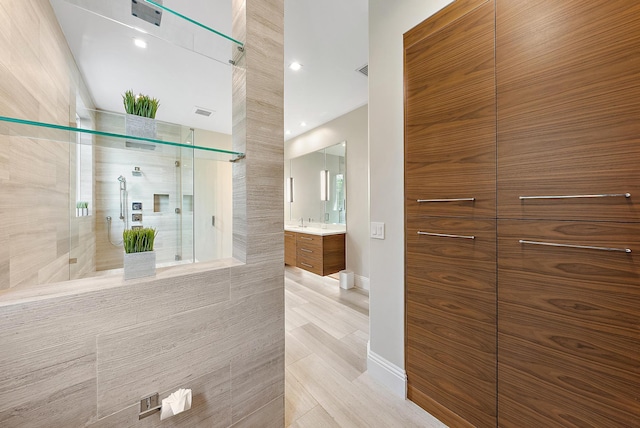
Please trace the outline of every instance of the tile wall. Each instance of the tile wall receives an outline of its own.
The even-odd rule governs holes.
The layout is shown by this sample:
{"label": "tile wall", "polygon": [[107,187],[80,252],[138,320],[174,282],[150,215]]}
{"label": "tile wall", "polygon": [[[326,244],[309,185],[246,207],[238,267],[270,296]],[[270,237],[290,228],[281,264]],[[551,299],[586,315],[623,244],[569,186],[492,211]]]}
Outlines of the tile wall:
{"label": "tile wall", "polygon": [[[94,267],[93,252],[76,252],[70,257],[70,235],[74,244],[90,248],[94,245],[91,221],[75,218],[75,186],[71,192],[70,166],[75,165],[75,152],[70,144],[6,136],[5,131],[0,135],[0,161],[0,290],[69,279],[69,262],[72,257],[77,258],[78,270],[90,270]],[[2,0],[0,4],[0,115],[65,125],[75,121],[76,93],[82,89],[81,79],[63,35],[55,23],[55,17],[48,1],[24,1]]]}
{"label": "tile wall", "polygon": [[[282,206],[283,122],[283,0],[234,0],[234,35],[246,41],[245,67],[234,70],[234,149],[247,152],[247,159],[234,165],[234,255],[243,262],[204,264],[160,270],[156,278],[124,282],[120,276],[75,280],[53,286],[19,287],[0,292],[0,427],[151,427],[156,426],[205,427],[284,426],[284,326]],[[52,106],[59,102],[59,111],[29,103],[14,88],[27,85],[17,76],[28,74],[37,60],[72,77],[64,40],[46,0],[0,0],[0,83],[10,78],[13,85],[0,84],[0,112],[24,117],[68,121],[70,99],[46,94]],[[181,387],[194,389],[193,410],[161,423],[157,415],[138,421],[138,400],[144,395],[158,392],[163,397]],[[38,167],[42,184],[69,182],[53,153],[41,157],[32,150],[30,156],[22,155],[24,162]],[[69,231],[54,218],[42,224],[51,230],[47,247],[65,255],[65,243],[57,239]],[[7,236],[8,210],[16,208],[0,198],[0,237]],[[0,180],[5,179],[14,154],[0,151]],[[0,242],[0,275],[7,273],[6,242]],[[19,46],[10,58],[15,68],[7,69],[5,50],[10,45]],[[48,40],[56,40],[46,52],[37,45]],[[35,195],[23,203],[43,203]],[[70,81],[59,93],[72,92]],[[31,269],[25,267],[17,271],[26,275]],[[53,204],[56,194],[43,201]],[[2,196],[8,189],[2,182]],[[55,88],[60,82],[49,82]]]}

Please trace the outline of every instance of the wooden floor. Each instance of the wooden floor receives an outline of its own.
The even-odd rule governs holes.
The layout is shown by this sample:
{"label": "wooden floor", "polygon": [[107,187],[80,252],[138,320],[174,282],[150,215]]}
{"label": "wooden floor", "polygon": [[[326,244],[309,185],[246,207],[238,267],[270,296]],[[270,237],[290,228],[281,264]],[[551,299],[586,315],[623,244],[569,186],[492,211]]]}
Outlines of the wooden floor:
{"label": "wooden floor", "polygon": [[368,294],[358,289],[341,290],[337,280],[329,277],[322,278],[299,269],[287,267],[285,280],[286,332],[285,421],[287,426],[300,428],[355,427],[446,427],[409,401],[398,398],[372,380],[366,372],[366,353],[369,330],[368,307]]}

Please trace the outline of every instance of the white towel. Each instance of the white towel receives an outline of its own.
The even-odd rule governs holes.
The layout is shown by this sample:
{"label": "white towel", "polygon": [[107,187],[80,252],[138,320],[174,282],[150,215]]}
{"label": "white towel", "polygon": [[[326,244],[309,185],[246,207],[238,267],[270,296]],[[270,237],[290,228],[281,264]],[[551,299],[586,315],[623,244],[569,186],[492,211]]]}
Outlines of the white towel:
{"label": "white towel", "polygon": [[161,421],[165,419],[178,414],[191,408],[192,400],[192,389],[181,389],[171,394],[166,398],[162,400],[161,417],[160,415]]}

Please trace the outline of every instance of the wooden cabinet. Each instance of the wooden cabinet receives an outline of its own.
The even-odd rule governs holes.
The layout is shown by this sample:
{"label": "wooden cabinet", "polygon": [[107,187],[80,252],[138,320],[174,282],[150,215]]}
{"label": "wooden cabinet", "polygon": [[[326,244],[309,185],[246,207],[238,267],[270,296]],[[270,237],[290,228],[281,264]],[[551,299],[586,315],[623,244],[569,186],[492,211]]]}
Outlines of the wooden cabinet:
{"label": "wooden cabinet", "polygon": [[[496,266],[495,221],[452,218],[434,218],[408,223],[406,241],[406,369],[409,382],[408,397],[451,426],[457,426],[453,421],[460,418],[477,426],[493,426],[496,419]],[[450,417],[449,412],[456,413],[456,418]]]}
{"label": "wooden cabinet", "polygon": [[640,310],[640,260],[626,249],[640,250],[640,224],[607,222],[500,220],[498,229],[499,321],[499,425],[506,427],[539,426],[592,426],[625,427],[637,426],[640,416],[638,400],[640,396]]}
{"label": "wooden cabinet", "polygon": [[284,261],[286,265],[296,266],[297,262],[296,253],[297,249],[296,248],[296,234],[293,232],[284,231],[284,240],[285,252]]}
{"label": "wooden cabinet", "polygon": [[296,266],[322,276],[325,276],[339,271],[345,269],[345,234],[343,233],[322,236],[318,235],[295,232],[285,231],[285,264]]}
{"label": "wooden cabinet", "polygon": [[495,169],[496,161],[496,130],[494,53],[494,5],[489,1],[469,12],[467,1],[450,7],[448,19],[457,12],[461,14],[455,21],[433,33],[426,32],[421,28],[415,29],[405,35],[405,184],[406,212],[408,218],[423,216],[469,216],[490,218],[495,217],[496,205]]}
{"label": "wooden cabinet", "polygon": [[[537,2],[499,1],[497,11],[497,33],[496,42],[498,119],[498,208],[500,217],[538,219],[640,221],[640,101],[640,59],[629,53],[640,50],[640,28],[638,7],[625,2],[595,1],[588,7],[580,0],[566,0],[559,2],[541,1]],[[618,195],[601,197],[577,197],[546,199],[519,199],[527,196]]]}
{"label": "wooden cabinet", "polygon": [[640,8],[626,2],[565,0],[561,2],[496,0],[492,1],[458,0],[405,34],[405,59],[406,329],[405,352],[409,398],[450,426],[515,427],[639,426],[640,413],[640,262],[636,260],[640,245],[640,56]]}
{"label": "wooden cabinet", "polygon": [[498,295],[499,425],[506,427],[537,426],[596,426],[619,427],[637,426],[640,419],[640,328],[640,265],[634,260],[640,238],[640,150],[637,139],[640,134],[640,60],[628,54],[640,50],[640,9],[623,2],[594,1],[588,7],[576,0],[557,2],[514,2],[498,1],[497,17],[498,173]]}
{"label": "wooden cabinet", "polygon": [[494,1],[461,1],[455,2],[441,13],[405,34],[405,152],[406,280],[405,287],[406,319],[405,360],[409,398],[449,426],[494,426],[496,421],[496,246],[495,242],[496,190],[496,113],[494,55]]}

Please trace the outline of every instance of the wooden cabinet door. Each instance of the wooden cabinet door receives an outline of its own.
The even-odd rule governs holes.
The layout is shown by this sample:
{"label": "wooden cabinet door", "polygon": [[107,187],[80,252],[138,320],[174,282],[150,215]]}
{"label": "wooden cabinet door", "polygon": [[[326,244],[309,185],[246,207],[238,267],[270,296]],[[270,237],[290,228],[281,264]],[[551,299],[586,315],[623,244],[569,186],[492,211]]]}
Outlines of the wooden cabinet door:
{"label": "wooden cabinet door", "polygon": [[297,236],[297,266],[301,268],[322,276],[323,274],[323,237],[318,235],[298,233]]}
{"label": "wooden cabinet door", "polygon": [[495,220],[476,220],[449,218],[433,218],[409,223],[406,232],[406,367],[408,382],[408,398],[450,426],[470,426],[487,427],[496,425],[496,265]]}
{"label": "wooden cabinet door", "polygon": [[405,127],[405,201],[407,218],[426,216],[466,216],[495,218],[496,116],[494,58],[494,1],[458,1],[404,35]]}
{"label": "wooden cabinet door", "polygon": [[346,266],[345,234],[338,234],[334,235],[328,235],[323,237],[323,275],[328,275],[344,270]]}
{"label": "wooden cabinet door", "polygon": [[[604,0],[518,1],[501,0],[497,2],[496,33],[496,62],[498,119],[498,218],[592,219],[620,221],[640,221],[640,56],[640,7],[637,2]],[[592,196],[611,195],[602,197],[530,198],[545,196]]]}
{"label": "wooden cabinet door", "polygon": [[285,249],[285,253],[284,260],[286,265],[295,266],[297,265],[296,256],[296,233],[292,232],[284,231]]}
{"label": "wooden cabinet door", "polygon": [[626,427],[639,426],[640,415],[640,224],[629,223],[511,220],[498,220],[498,323],[499,425],[503,427],[544,427],[561,426]]}

